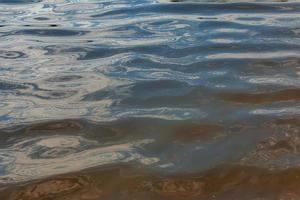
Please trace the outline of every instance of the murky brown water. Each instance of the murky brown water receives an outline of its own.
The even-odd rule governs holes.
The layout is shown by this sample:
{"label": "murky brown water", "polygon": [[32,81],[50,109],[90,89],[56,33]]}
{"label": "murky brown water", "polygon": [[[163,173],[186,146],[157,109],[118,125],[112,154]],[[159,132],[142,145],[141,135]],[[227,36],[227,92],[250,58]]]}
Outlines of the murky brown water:
{"label": "murky brown water", "polygon": [[81,200],[155,199],[232,200],[300,200],[300,4],[296,1],[283,2],[267,1],[246,2],[185,0],[181,1],[136,0],[0,0],[0,200]]}
{"label": "murky brown water", "polygon": [[146,172],[140,169],[133,169],[128,166],[122,166],[99,170],[62,175],[32,182],[28,184],[6,189],[1,192],[1,198],[11,200],[60,199],[208,199],[236,200],[241,199],[278,199],[287,200],[300,198],[299,185],[300,184],[299,169],[294,168],[275,170],[271,170],[255,167],[237,165],[235,166],[221,166],[199,173],[193,173],[170,175]]}
{"label": "murky brown water", "polygon": [[9,173],[1,178],[2,187],[0,194],[1,199],[15,200],[56,199],[218,199],[226,200],[242,199],[274,199],[287,200],[300,198],[300,167],[299,169],[300,147],[299,118],[293,118],[277,119],[262,123],[256,122],[252,124],[248,122],[228,124],[216,123],[205,123],[198,121],[175,121],[146,119],[137,119],[123,120],[101,124],[92,124],[78,120],[69,120],[44,123],[22,128],[14,132],[3,133],[2,144],[5,148],[1,150],[1,154],[7,156],[6,169]]}

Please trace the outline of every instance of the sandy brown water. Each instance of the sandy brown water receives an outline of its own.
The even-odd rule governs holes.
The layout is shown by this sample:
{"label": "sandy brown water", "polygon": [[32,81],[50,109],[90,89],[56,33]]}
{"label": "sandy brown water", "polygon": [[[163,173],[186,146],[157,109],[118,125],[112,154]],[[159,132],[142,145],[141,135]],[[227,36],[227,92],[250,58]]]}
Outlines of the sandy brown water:
{"label": "sandy brown water", "polygon": [[20,199],[24,200],[39,199],[227,199],[231,199],[235,200],[242,199],[298,199],[300,195],[299,190],[299,169],[268,170],[257,167],[233,166],[223,166],[200,173],[196,174],[182,174],[169,176],[162,174],[159,175],[138,170],[133,170],[128,167],[124,166],[97,171],[69,174],[38,181],[12,189],[8,189],[1,193],[1,198],[8,199]]}

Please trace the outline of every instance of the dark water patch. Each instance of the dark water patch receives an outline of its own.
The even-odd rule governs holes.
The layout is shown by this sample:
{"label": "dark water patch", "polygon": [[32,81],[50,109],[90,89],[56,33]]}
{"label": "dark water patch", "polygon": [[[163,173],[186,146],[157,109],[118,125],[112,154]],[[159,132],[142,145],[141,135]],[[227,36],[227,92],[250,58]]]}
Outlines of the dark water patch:
{"label": "dark water patch", "polygon": [[5,59],[15,59],[22,58],[26,57],[26,54],[22,52],[16,51],[12,51],[0,50],[0,58]]}
{"label": "dark water patch", "polygon": [[62,99],[71,97],[77,94],[77,91],[73,90],[51,90],[45,91],[42,90],[38,91],[34,94],[23,92],[25,93],[20,93],[20,95],[28,96],[32,96],[36,97],[40,99],[50,100],[51,99]]}
{"label": "dark water patch", "polygon": [[286,101],[296,101],[300,100],[300,90],[298,89],[288,89],[284,90],[271,92],[251,93],[235,93],[229,94],[231,93],[221,94],[220,96],[222,99],[239,103],[256,104],[270,103]]}
{"label": "dark water patch", "polygon": [[114,92],[113,92],[106,90],[98,90],[100,91],[96,91],[92,93],[85,95],[82,100],[85,101],[98,101],[103,99],[113,97],[111,96],[118,95]]}
{"label": "dark water patch", "polygon": [[82,76],[76,75],[66,75],[64,76],[57,76],[47,79],[48,82],[67,82],[80,79],[82,78]]}
{"label": "dark water patch", "polygon": [[206,101],[210,99],[203,95],[200,92],[192,91],[193,92],[184,93],[186,92],[181,92],[181,94],[173,95],[167,94],[163,96],[156,96],[144,97],[142,96],[134,98],[130,97],[124,98],[124,99],[120,101],[121,105],[127,105],[135,107],[157,107],[157,108],[161,106],[172,107],[182,106],[185,107],[195,106],[203,104],[203,98],[206,98]]}
{"label": "dark water patch", "polygon": [[171,132],[176,139],[174,140],[185,141],[191,141],[199,139],[202,140],[206,140],[218,136],[219,133],[224,134],[224,128],[221,124],[205,123],[188,122],[186,123],[179,123],[175,125]]}
{"label": "dark water patch", "polygon": [[117,49],[104,48],[98,47],[100,48],[81,47],[74,47],[58,46],[54,46],[50,45],[52,46],[47,46],[44,48],[47,52],[46,51],[46,55],[53,55],[65,53],[74,53],[78,54],[78,60],[89,60],[93,59],[109,57],[119,53],[123,50]]}
{"label": "dark water patch", "polygon": [[295,128],[300,127],[300,118],[298,117],[295,117],[291,118],[284,118],[275,120],[273,123],[278,126],[288,126],[295,127],[297,127]]}
{"label": "dark water patch", "polygon": [[17,35],[24,35],[41,36],[58,37],[65,37],[70,36],[83,35],[87,33],[87,31],[78,31],[74,30],[60,29],[29,29],[25,30],[20,30],[12,33],[12,34]]}
{"label": "dark water patch", "polygon": [[[126,67],[132,67],[137,68],[141,70],[162,70],[170,70],[173,72],[181,72],[187,75],[192,75],[199,74],[202,79],[198,79],[197,83],[201,83],[208,87],[208,81],[213,84],[211,85],[212,87],[217,86],[219,82],[227,86],[230,91],[234,88],[239,89],[246,89],[250,90],[254,92],[258,88],[253,88],[251,84],[247,84],[239,79],[238,74],[242,75],[242,74],[246,73],[250,75],[254,75],[258,73],[275,76],[282,73],[290,76],[291,77],[297,77],[297,66],[299,62],[299,58],[285,58],[263,59],[259,58],[255,59],[245,59],[241,60],[237,59],[225,59],[196,61],[195,63],[163,63],[151,58],[146,57],[144,58],[135,58],[129,59],[122,63]],[[271,85],[272,89],[280,90],[282,87]],[[233,77],[227,77],[231,73],[237,74],[237,76]],[[270,87],[271,86],[266,86],[266,89]],[[222,91],[222,88],[217,89]],[[223,89],[228,90],[224,88]]]}
{"label": "dark water patch", "polygon": [[266,20],[264,18],[256,17],[240,17],[242,18],[237,18],[237,20],[250,21],[261,21]]}
{"label": "dark water patch", "polygon": [[192,103],[190,102],[196,99],[191,99],[190,96],[200,94],[197,96],[201,96],[199,91],[195,91],[192,87],[185,83],[179,81],[167,80],[160,80],[156,81],[147,81],[136,84],[118,87],[113,89],[109,88],[91,93],[85,96],[83,100],[88,101],[97,101],[103,99],[116,98],[120,98],[120,104],[135,106],[151,106],[174,105],[178,105],[182,102],[182,105]]}
{"label": "dark water patch", "polygon": [[37,17],[33,19],[40,21],[45,21],[51,19],[47,17]]}
{"label": "dark water patch", "polygon": [[[147,123],[152,120],[147,119],[141,120],[121,120],[113,122],[101,123],[91,123],[85,120],[79,119],[67,119],[65,120],[58,120],[56,121],[50,120],[43,122],[12,127],[9,129],[1,130],[2,138],[0,142],[2,146],[6,146],[15,142],[22,140],[27,140],[24,138],[29,138],[36,139],[40,137],[48,137],[60,135],[61,137],[66,136],[73,136],[84,135],[85,137],[94,141],[98,141],[104,144],[108,142],[112,143],[117,140],[121,140],[128,139],[132,135],[137,135],[140,129],[142,131],[142,127],[148,127]],[[53,154],[52,158],[55,158],[56,154],[53,153],[59,152],[60,147],[57,147],[56,150],[45,148],[45,153]],[[76,149],[80,149],[80,151],[89,146],[85,144],[81,146],[76,146]],[[69,152],[68,149],[63,149],[60,153],[64,155]],[[37,149],[33,151],[36,155],[39,155],[41,149]],[[9,141],[11,138],[15,138],[13,140]],[[51,141],[55,143],[55,140]],[[69,140],[72,141],[72,138]]]}
{"label": "dark water patch", "polygon": [[[129,52],[128,51],[127,49],[113,49],[115,48],[110,49],[106,48],[101,48],[102,47],[98,48],[91,48],[86,50],[78,48],[79,52],[86,52],[85,54],[80,56],[78,59],[79,60],[88,60],[101,58],[110,57],[117,54],[125,52]],[[69,50],[66,51],[68,52],[73,52],[72,48],[71,51]],[[74,49],[75,51],[78,49]]]}
{"label": "dark water patch", "polygon": [[100,14],[92,15],[92,17],[110,17],[114,16],[127,15],[128,12],[132,15],[140,15],[144,13],[161,13],[188,14],[184,11],[189,10],[189,14],[197,14],[202,13],[200,14],[214,15],[214,12],[218,12],[218,14],[235,13],[251,13],[255,10],[256,13],[266,13],[279,12],[288,13],[299,12],[300,6],[297,4],[279,4],[281,3],[275,4],[265,4],[243,3],[216,4],[209,4],[201,3],[197,4],[189,3],[183,4],[163,4],[147,6],[142,6],[130,8],[126,8],[116,9],[112,11],[108,11]]}
{"label": "dark water patch", "polygon": [[12,83],[8,82],[0,81],[0,90],[8,91],[20,89],[25,89],[29,87],[24,84]]}
{"label": "dark water patch", "polygon": [[[161,81],[142,82],[139,84],[134,85],[130,88],[128,97],[126,97],[120,102],[121,104],[132,105],[132,106],[137,105],[142,106],[140,105],[147,106],[162,106],[166,105],[167,106],[178,105],[182,104],[183,105],[191,103],[190,98],[193,94],[193,88],[184,83],[178,81],[160,80]],[[147,92],[145,92],[145,87],[146,89]]]}
{"label": "dark water patch", "polygon": [[188,84],[178,81],[172,80],[158,80],[156,81],[141,82],[137,84],[136,84],[131,87],[131,91],[134,92],[135,95],[133,96],[144,95],[145,95],[146,98],[148,95],[144,93],[147,90],[149,92],[149,96],[156,96],[170,95],[174,94],[175,96],[177,92],[181,93],[184,92],[184,88],[190,88],[188,85]]}
{"label": "dark water patch", "polygon": [[199,17],[196,19],[205,20],[217,20],[219,18],[213,17]]}
{"label": "dark water patch", "polygon": [[58,131],[66,131],[75,130],[79,130],[83,128],[83,124],[79,123],[81,122],[69,120],[64,120],[66,121],[48,122],[39,124],[31,126],[27,128],[26,128],[25,132],[40,131],[53,131],[57,132]]}
{"label": "dark water patch", "polygon": [[37,95],[38,96],[42,98],[51,99],[51,97],[54,98],[60,98],[58,99],[70,97],[76,94],[78,92],[74,91],[67,91],[69,92],[61,91],[52,91],[54,92],[50,92],[49,91],[48,96],[44,97]]}
{"label": "dark water patch", "polygon": [[[284,27],[277,27],[272,26],[268,27],[263,27],[265,28],[260,27],[260,29],[258,26],[257,36],[265,37],[266,38],[299,38],[300,33],[300,29],[297,27],[288,28]],[[274,30],[276,30],[275,34],[274,31]]]}

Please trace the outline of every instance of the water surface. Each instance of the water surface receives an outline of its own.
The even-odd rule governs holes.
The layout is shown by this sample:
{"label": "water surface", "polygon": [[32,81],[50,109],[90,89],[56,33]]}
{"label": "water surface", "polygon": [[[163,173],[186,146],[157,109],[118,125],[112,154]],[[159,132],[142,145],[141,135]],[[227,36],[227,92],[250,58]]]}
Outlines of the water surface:
{"label": "water surface", "polygon": [[78,199],[139,199],[256,200],[285,200],[300,199],[300,13],[300,4],[296,1],[287,2],[265,1],[209,1],[185,0],[181,1],[151,0],[0,0],[0,185],[0,198],[9,200]]}

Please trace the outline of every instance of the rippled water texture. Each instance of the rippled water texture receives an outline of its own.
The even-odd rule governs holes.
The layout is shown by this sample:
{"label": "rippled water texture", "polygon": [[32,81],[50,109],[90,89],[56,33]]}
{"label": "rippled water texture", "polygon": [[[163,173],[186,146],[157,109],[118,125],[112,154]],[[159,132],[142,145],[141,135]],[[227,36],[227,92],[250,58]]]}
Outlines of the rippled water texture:
{"label": "rippled water texture", "polygon": [[300,5],[296,2],[250,2],[216,1],[206,2],[194,0],[174,1],[156,0],[0,0],[0,200],[100,200],[150,199],[245,200],[300,200]]}

